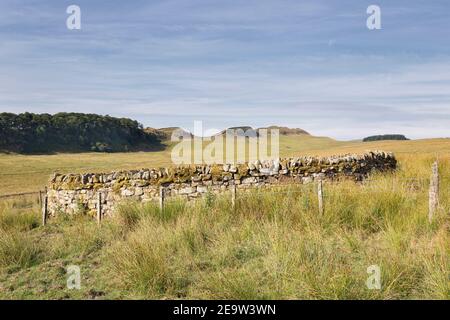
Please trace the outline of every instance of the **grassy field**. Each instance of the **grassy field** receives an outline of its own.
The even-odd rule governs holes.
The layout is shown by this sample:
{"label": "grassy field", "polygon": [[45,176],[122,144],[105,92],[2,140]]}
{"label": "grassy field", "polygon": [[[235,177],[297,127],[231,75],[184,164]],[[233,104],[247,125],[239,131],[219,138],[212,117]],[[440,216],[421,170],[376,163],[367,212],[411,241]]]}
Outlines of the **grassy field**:
{"label": "grassy field", "polygon": [[[94,172],[167,166],[171,165],[170,147],[163,151],[152,152],[118,153],[111,154],[105,153],[60,154],[52,155],[16,155],[0,154],[0,195],[42,190],[54,172],[68,173],[73,172]],[[362,152],[369,150],[380,149],[386,151],[394,151],[398,157],[410,154],[424,154],[436,156],[450,154],[450,139],[436,139],[405,141],[382,141],[365,143],[354,141],[350,142],[338,141],[324,137],[316,137],[305,135],[297,135],[293,136],[280,136],[280,156],[314,155],[324,155],[345,153]]]}
{"label": "grassy field", "polygon": [[[84,216],[54,218],[46,227],[40,226],[39,209],[34,198],[28,197],[0,201],[0,298],[5,299],[132,299],[139,298],[316,299],[450,299],[450,237],[450,139],[362,143],[356,142],[340,142],[319,138],[315,141],[288,136],[283,138],[281,146],[283,155],[340,153],[379,149],[395,152],[400,161],[398,171],[393,174],[372,176],[370,183],[364,185],[346,182],[325,185],[325,214],[318,216],[317,199],[314,185],[309,185],[239,194],[236,212],[231,209],[229,195],[213,196],[191,203],[169,201],[163,214],[155,204],[124,203],[114,217],[98,227],[95,222]],[[22,186],[39,187],[54,169],[66,171],[102,170],[163,165],[167,163],[167,153],[98,154],[35,156],[0,155],[2,180],[6,177],[20,177]],[[441,181],[440,205],[433,223],[428,223],[428,187],[431,163],[439,156]],[[379,265],[381,272],[381,290],[369,290],[366,285],[368,266]],[[81,289],[68,290],[66,268],[75,264],[81,269]],[[3,181],[3,192],[8,183]]]}

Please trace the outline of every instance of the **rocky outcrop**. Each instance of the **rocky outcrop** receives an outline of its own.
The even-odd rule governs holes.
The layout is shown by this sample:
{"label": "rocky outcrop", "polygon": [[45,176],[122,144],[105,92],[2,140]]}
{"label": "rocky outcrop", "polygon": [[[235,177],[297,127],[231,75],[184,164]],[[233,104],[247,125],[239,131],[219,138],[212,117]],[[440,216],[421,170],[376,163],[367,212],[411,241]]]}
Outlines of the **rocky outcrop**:
{"label": "rocky outcrop", "polygon": [[199,197],[208,192],[218,193],[226,190],[235,185],[238,188],[246,188],[267,186],[286,183],[308,183],[318,179],[337,179],[348,178],[358,181],[362,180],[374,171],[389,171],[395,169],[397,162],[393,154],[380,151],[376,151],[358,155],[347,155],[318,158],[314,157],[302,157],[250,162],[244,164],[202,165],[179,166],[167,168],[134,170],[104,173],[70,174],[56,174],[50,179],[48,194],[49,214],[66,213],[73,214],[81,211],[95,213],[99,193],[101,193],[103,214],[111,215],[117,203],[125,199],[131,199],[139,201],[152,201],[158,198],[160,187],[164,188],[165,195],[169,197],[177,196],[190,199]]}
{"label": "rocky outcrop", "polygon": [[310,135],[308,132],[302,129],[298,128],[292,128],[277,126],[268,126],[270,127],[256,129],[258,130],[258,131],[262,129],[271,130],[277,129],[278,130],[280,135]]}

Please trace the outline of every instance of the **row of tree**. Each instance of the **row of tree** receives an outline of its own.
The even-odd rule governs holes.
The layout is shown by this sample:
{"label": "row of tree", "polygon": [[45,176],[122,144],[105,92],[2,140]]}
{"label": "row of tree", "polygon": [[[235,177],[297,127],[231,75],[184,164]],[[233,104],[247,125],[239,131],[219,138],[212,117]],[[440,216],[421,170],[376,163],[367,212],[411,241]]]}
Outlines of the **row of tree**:
{"label": "row of tree", "polygon": [[403,135],[399,134],[387,134],[385,135],[376,135],[367,137],[363,139],[363,142],[377,141],[384,140],[410,140]]}
{"label": "row of tree", "polygon": [[87,151],[110,152],[145,150],[153,150],[161,148],[161,143],[156,135],[143,130],[143,126],[136,121],[126,118],[118,118],[93,114],[74,113],[36,114],[27,112],[19,114],[7,113],[0,113],[0,151],[6,152],[31,153],[74,152]]}

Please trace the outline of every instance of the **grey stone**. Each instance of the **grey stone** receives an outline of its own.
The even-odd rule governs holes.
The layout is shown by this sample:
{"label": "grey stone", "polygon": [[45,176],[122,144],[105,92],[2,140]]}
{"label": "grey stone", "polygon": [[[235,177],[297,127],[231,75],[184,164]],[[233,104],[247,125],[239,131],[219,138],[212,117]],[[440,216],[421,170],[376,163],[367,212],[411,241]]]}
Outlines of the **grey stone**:
{"label": "grey stone", "polygon": [[179,189],[179,194],[190,194],[196,192],[196,187],[187,187]]}
{"label": "grey stone", "polygon": [[313,182],[313,178],[311,177],[303,177],[302,179],[302,183],[305,184],[311,183]]}
{"label": "grey stone", "polygon": [[250,184],[258,182],[256,181],[258,180],[254,177],[249,177],[242,179],[242,184]]}
{"label": "grey stone", "polygon": [[125,197],[133,196],[134,194],[135,193],[131,190],[127,189],[123,189],[121,192],[121,195]]}
{"label": "grey stone", "polygon": [[141,187],[136,187],[134,195],[135,194],[136,196],[140,196],[144,194],[143,188]]}

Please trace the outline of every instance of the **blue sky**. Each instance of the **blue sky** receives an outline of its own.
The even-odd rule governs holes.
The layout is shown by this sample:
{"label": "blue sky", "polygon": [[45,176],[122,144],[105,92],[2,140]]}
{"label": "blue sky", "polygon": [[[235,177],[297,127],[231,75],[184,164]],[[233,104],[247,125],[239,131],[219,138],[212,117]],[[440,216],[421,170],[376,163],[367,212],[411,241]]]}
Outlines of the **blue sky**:
{"label": "blue sky", "polygon": [[[152,127],[177,126],[192,128],[194,120],[201,120],[206,128],[221,128],[238,125],[265,126],[275,124],[306,129],[315,135],[324,135],[342,139],[360,138],[371,134],[402,133],[412,138],[437,137],[450,137],[450,3],[446,0],[423,1],[307,0],[209,0],[117,1],[113,0],[65,1],[2,0],[0,4],[0,111],[15,112],[90,112],[130,117]],[[370,31],[366,28],[367,7],[372,4],[381,6],[382,29]],[[81,30],[67,30],[66,25],[66,7],[74,3],[81,8]]]}

